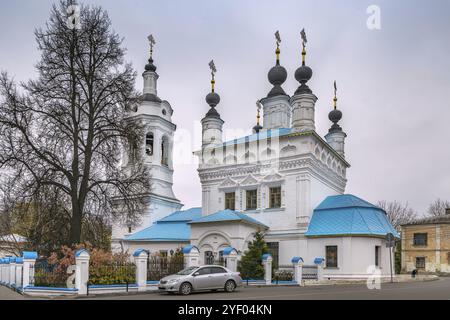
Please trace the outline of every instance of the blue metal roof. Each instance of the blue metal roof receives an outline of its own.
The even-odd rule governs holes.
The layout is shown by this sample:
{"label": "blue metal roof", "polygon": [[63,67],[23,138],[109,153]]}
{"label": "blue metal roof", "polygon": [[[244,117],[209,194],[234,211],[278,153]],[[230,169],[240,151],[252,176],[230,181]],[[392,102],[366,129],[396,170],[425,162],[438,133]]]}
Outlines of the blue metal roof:
{"label": "blue metal roof", "polygon": [[260,225],[266,228],[269,228],[263,224],[255,219],[252,218],[245,214],[231,210],[222,210],[210,215],[201,217],[190,222],[191,224],[196,223],[220,222],[227,221],[244,221],[253,224]]}
{"label": "blue metal roof", "polygon": [[201,217],[202,208],[192,208],[187,210],[175,212],[158,221],[151,226],[145,229],[131,235],[125,236],[125,240],[134,241],[190,241],[191,231],[190,225],[186,223],[192,220]]}
{"label": "blue metal roof", "polygon": [[125,236],[125,240],[134,241],[190,241],[190,236],[191,232],[190,227],[186,222],[167,222],[165,223],[156,223],[149,227],[145,229],[131,235]]}
{"label": "blue metal roof", "polygon": [[279,137],[290,134],[291,133],[293,129],[291,128],[281,128],[279,129],[274,129],[261,131],[260,133],[250,135],[236,139],[223,143],[224,146],[226,146],[250,142],[267,139],[273,137]]}
{"label": "blue metal roof", "polygon": [[393,233],[396,238],[400,236],[390,223],[384,210],[364,200],[352,195],[339,195],[327,197],[314,211],[306,236],[318,236],[361,235],[384,236],[388,233]]}
{"label": "blue metal roof", "polygon": [[200,208],[193,208],[183,211],[177,211],[170,215],[165,217],[158,221],[158,223],[163,222],[173,222],[190,221],[201,217],[202,213],[202,209]]}

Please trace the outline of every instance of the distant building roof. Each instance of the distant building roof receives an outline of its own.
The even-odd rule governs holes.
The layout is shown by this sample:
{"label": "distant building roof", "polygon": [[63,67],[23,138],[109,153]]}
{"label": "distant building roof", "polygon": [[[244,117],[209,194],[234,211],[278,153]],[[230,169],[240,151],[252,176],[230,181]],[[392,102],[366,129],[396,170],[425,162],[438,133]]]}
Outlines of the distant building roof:
{"label": "distant building roof", "polygon": [[8,235],[0,236],[0,242],[16,243],[23,243],[27,241],[28,240],[24,237],[20,235],[16,234],[10,234]]}
{"label": "distant building roof", "polygon": [[435,224],[450,224],[450,214],[443,214],[445,215],[438,216],[428,217],[420,219],[415,220],[409,223],[402,225],[403,226],[412,225],[416,225]]}
{"label": "distant building roof", "polygon": [[241,221],[246,222],[252,224],[259,225],[265,228],[269,228],[267,226],[257,220],[250,217],[246,214],[231,210],[222,210],[210,215],[201,217],[190,222],[190,224],[205,223],[215,222],[236,221]]}
{"label": "distant building roof", "polygon": [[364,236],[380,236],[384,237],[388,233],[392,233],[396,237],[400,236],[389,221],[384,210],[364,200],[352,195],[339,195],[327,197],[314,211],[306,236],[355,236],[359,235]]}

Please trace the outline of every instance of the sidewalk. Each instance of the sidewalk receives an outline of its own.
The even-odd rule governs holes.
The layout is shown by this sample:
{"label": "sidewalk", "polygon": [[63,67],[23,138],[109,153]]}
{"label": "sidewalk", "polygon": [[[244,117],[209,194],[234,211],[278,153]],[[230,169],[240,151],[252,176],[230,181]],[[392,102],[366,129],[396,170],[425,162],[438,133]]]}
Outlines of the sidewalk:
{"label": "sidewalk", "polygon": [[2,286],[0,286],[0,300],[25,300],[26,298],[20,294],[14,291],[9,288]]}
{"label": "sidewalk", "polygon": [[[358,284],[362,284],[367,283],[367,279],[331,279],[333,280],[311,281],[306,281],[304,286],[328,285],[339,285]],[[417,282],[432,281],[439,280],[439,277],[435,275],[420,275],[414,278],[407,274],[394,275],[393,282],[396,283]],[[384,277],[381,279],[381,283],[390,283],[391,281],[390,277]]]}

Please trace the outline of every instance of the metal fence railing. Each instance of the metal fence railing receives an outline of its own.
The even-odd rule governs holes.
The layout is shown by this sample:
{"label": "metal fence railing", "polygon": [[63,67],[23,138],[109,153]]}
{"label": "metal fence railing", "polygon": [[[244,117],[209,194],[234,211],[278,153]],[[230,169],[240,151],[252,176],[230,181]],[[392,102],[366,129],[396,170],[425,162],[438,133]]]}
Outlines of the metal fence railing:
{"label": "metal fence railing", "polygon": [[89,285],[118,285],[116,284],[126,285],[135,283],[136,275],[136,264],[129,262],[125,262],[121,263],[112,263],[108,264],[98,265],[91,264],[89,267]]}
{"label": "metal fence railing", "polygon": [[168,257],[154,256],[150,256],[147,261],[147,281],[158,281],[167,276],[173,274],[177,273],[185,268],[184,257],[181,255],[176,255],[174,256]]}
{"label": "metal fence railing", "polygon": [[304,265],[302,271],[302,279],[309,280],[318,280],[318,266],[316,265]]}
{"label": "metal fence railing", "polygon": [[273,280],[277,283],[280,281],[292,281],[294,280],[294,276],[295,268],[293,264],[289,264],[291,265],[279,265],[277,269],[275,271],[273,275]]}
{"label": "metal fence railing", "polygon": [[63,265],[57,264],[50,264],[45,260],[40,261],[38,260],[35,264],[30,271],[30,285],[38,287],[52,287],[65,288],[67,280],[67,267]]}

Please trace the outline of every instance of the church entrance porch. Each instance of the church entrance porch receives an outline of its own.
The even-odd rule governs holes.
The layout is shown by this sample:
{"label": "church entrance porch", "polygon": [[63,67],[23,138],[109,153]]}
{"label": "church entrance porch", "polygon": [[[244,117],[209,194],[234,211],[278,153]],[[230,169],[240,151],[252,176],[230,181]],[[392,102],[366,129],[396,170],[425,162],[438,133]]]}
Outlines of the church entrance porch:
{"label": "church entrance porch", "polygon": [[226,266],[226,262],[223,255],[223,250],[218,251],[220,252],[206,251],[205,250],[204,257],[205,264],[210,265],[219,265],[227,267]]}

